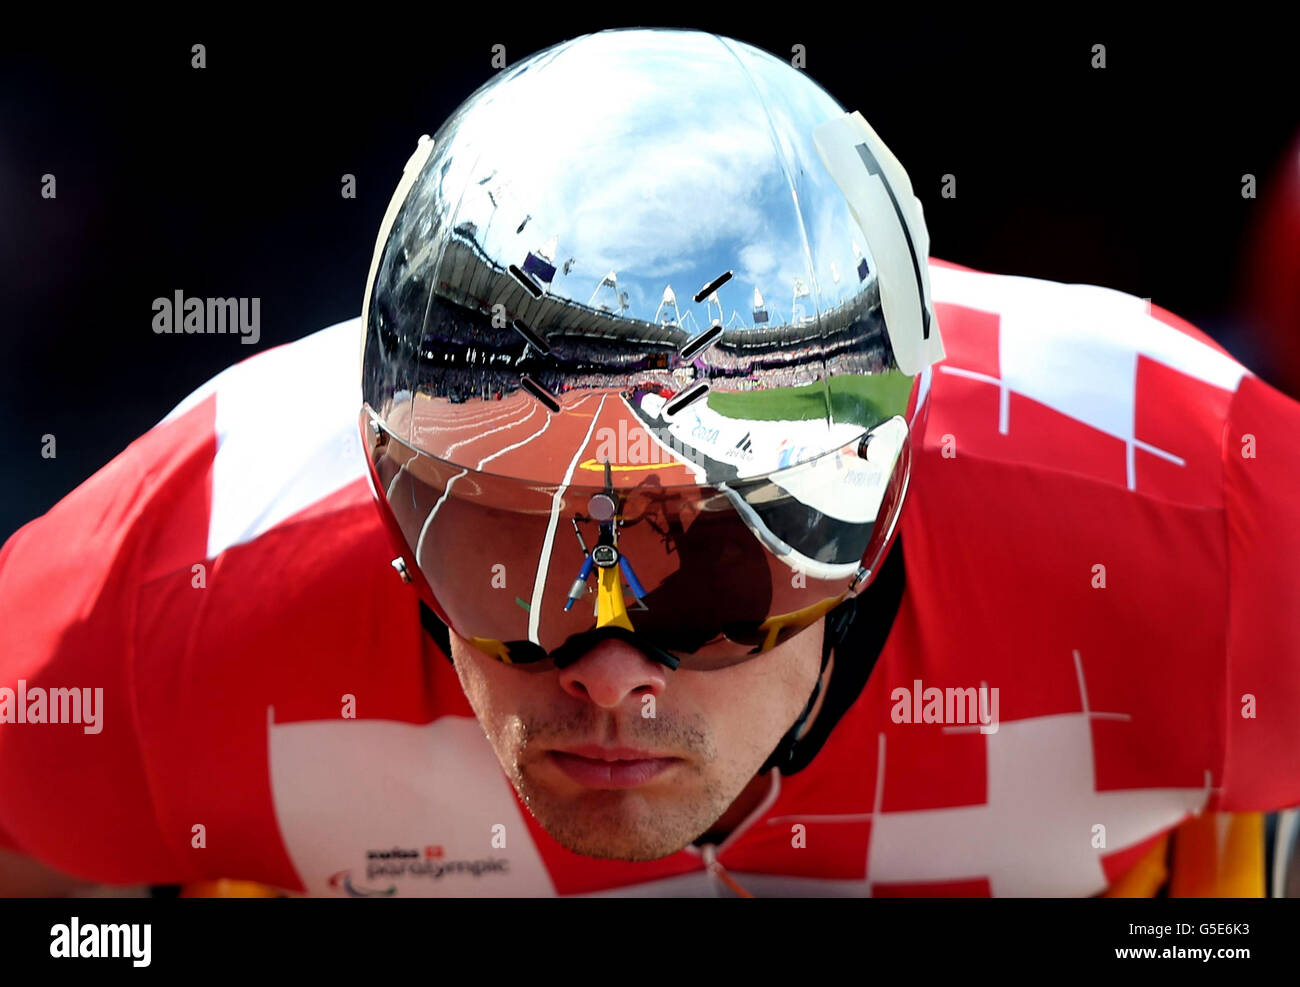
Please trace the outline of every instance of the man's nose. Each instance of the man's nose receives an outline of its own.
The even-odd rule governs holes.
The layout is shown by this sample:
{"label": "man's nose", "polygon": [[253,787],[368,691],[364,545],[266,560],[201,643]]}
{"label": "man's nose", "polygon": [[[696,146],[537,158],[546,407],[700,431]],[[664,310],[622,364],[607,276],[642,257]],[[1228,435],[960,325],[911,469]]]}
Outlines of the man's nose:
{"label": "man's nose", "polygon": [[615,709],[632,696],[637,703],[647,694],[658,699],[666,689],[668,669],[647,657],[632,645],[618,640],[607,640],[600,642],[575,662],[560,671],[560,684],[564,690],[575,697],[588,700],[604,709]]}

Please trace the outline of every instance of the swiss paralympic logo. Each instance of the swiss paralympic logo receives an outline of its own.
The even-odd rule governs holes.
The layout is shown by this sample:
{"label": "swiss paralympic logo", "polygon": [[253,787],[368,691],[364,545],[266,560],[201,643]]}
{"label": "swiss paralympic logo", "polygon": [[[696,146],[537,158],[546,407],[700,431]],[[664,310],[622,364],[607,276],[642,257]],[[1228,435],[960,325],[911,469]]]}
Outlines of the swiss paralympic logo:
{"label": "swiss paralympic logo", "polygon": [[365,879],[370,886],[363,886],[353,882],[351,869],[336,872],[328,879],[330,889],[339,890],[352,897],[387,897],[397,894],[397,883],[391,883],[386,888],[381,886],[398,878],[420,877],[436,880],[455,874],[469,874],[476,878],[488,874],[504,874],[508,872],[508,860],[504,858],[489,858],[477,860],[445,860],[445,849],[440,845],[428,845],[421,849],[397,847],[366,851],[366,870]]}
{"label": "swiss paralympic logo", "polygon": [[329,878],[328,883],[330,888],[336,890],[342,890],[350,897],[370,897],[391,896],[395,894],[397,889],[395,884],[385,889],[381,890],[366,888],[359,888],[352,883],[350,870],[345,870],[336,873]]}

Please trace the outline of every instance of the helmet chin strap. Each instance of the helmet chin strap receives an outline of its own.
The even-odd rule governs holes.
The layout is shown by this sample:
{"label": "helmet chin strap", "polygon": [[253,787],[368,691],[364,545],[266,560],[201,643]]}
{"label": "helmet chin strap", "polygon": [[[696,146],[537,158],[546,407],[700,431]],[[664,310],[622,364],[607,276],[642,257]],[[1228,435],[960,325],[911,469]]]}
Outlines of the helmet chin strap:
{"label": "helmet chin strap", "polygon": [[784,775],[796,763],[795,755],[801,733],[821,693],[827,665],[834,649],[843,641],[856,610],[856,600],[851,600],[832,611],[825,619],[820,670],[812,692],[804,708],[789,730],[785,733],[772,753],[759,769],[758,774],[765,774],[773,768],[780,768]]}
{"label": "helmet chin strap", "polygon": [[[896,538],[870,587],[861,594],[842,603],[826,616],[823,646],[822,672],[803,711],[759,771],[765,773],[777,766],[784,777],[806,768],[814,760],[838,722],[861,695],[882,652],[900,608],[906,579],[901,536]],[[822,679],[832,651],[839,657],[831,677],[826,683],[822,706],[814,723],[807,725],[812,710],[822,692]],[[807,727],[807,734],[800,739],[798,734]]]}

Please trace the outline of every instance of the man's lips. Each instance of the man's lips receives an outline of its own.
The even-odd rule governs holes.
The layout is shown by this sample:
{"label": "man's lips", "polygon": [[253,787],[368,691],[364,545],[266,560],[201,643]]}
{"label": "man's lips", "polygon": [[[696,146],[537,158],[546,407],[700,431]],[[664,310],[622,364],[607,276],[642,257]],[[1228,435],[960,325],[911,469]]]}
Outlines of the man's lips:
{"label": "man's lips", "polygon": [[623,747],[606,747],[594,744],[572,745],[555,751],[589,759],[604,761],[628,761],[665,758],[672,758],[673,755],[648,750]]}
{"label": "man's lips", "polygon": [[665,771],[682,759],[630,748],[603,748],[596,745],[583,745],[564,750],[551,750],[547,756],[570,779],[586,787],[602,789],[622,789],[638,787]]}

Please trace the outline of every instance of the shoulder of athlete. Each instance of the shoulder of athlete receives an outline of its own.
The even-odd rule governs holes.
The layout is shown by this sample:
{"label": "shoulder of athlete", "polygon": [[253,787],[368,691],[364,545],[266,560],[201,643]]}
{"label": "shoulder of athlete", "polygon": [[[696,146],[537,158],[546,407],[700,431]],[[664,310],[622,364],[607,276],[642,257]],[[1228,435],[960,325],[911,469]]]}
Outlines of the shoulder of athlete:
{"label": "shoulder of athlete", "polygon": [[1098,286],[982,272],[941,261],[930,262],[932,296],[946,351],[945,359],[933,367],[929,383],[930,403],[921,446],[947,459],[969,457],[991,466],[1072,475],[1081,489],[1097,483],[1123,488],[1141,497],[1175,504],[1222,507],[1221,437],[1233,398],[1248,370],[1202,331],[1148,299]]}
{"label": "shoulder of athlete", "polygon": [[[341,694],[382,679],[382,657],[420,654],[418,599],[389,566],[394,554],[371,490],[359,433],[360,319],[354,319],[251,358],[221,373],[164,420],[162,428],[210,427],[215,443],[208,481],[209,497],[187,522],[190,554],[174,552],[171,567],[142,589],[139,650],[163,665],[188,664],[192,674],[172,687],[217,689],[246,676],[242,694],[276,708],[276,716],[309,716],[310,710],[337,707]],[[176,529],[175,518],[162,521],[160,530]]]}

